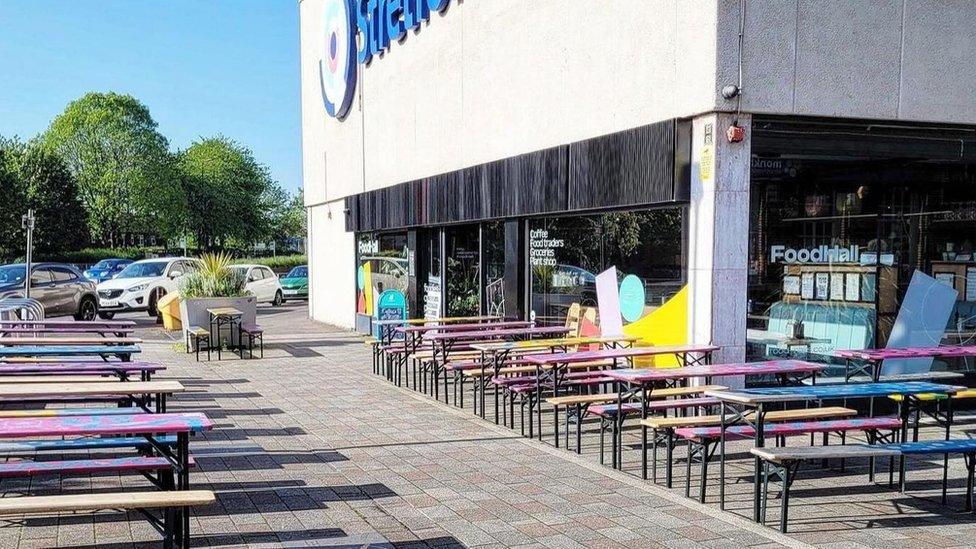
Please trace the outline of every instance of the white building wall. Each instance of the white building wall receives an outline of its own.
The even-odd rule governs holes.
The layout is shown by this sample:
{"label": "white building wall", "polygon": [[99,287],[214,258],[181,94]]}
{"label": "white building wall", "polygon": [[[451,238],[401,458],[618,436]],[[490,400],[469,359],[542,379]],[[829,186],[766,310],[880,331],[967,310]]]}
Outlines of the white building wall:
{"label": "white building wall", "polygon": [[[875,1],[855,0],[745,0],[742,110],[753,112],[976,124],[976,8],[976,1],[904,0]],[[718,83],[735,83],[737,78],[737,48],[740,2],[728,1],[719,3],[718,62]]]}
{"label": "white building wall", "polygon": [[356,270],[354,250],[354,234],[345,231],[343,209],[344,205],[342,200],[310,208],[308,216],[309,244],[308,248],[309,276],[309,314],[313,319],[346,328],[353,328],[355,324],[355,276]]}

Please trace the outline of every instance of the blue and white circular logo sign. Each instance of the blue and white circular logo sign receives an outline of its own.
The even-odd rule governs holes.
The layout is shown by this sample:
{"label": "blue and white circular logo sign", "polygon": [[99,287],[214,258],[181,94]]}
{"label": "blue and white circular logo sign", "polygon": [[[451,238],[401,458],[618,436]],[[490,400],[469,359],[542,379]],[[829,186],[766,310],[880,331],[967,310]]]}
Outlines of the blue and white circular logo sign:
{"label": "blue and white circular logo sign", "polygon": [[353,10],[348,0],[325,0],[325,44],[324,53],[319,63],[321,88],[326,109],[329,115],[341,119],[346,115],[351,105],[355,89],[357,72],[356,27]]}

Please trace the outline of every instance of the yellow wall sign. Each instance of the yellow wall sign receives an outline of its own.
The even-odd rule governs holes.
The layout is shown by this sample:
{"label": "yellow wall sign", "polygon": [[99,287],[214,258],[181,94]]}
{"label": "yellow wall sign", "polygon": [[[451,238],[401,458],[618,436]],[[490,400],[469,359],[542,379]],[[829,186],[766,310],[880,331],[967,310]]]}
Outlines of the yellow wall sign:
{"label": "yellow wall sign", "polygon": [[709,145],[702,148],[699,164],[699,177],[702,182],[708,182],[712,180],[714,169],[714,151],[713,146]]}
{"label": "yellow wall sign", "polygon": [[714,173],[714,163],[715,159],[714,154],[714,125],[710,123],[704,125],[703,130],[703,145],[699,159],[699,179],[703,182],[708,182],[712,180]]}

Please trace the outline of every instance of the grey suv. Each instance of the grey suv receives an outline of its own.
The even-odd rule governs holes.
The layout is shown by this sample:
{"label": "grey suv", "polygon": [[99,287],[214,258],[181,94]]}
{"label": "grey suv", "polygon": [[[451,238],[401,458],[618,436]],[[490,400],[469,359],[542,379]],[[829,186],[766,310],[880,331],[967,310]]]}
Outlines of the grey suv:
{"label": "grey suv", "polygon": [[[38,300],[44,307],[46,317],[73,315],[76,320],[94,320],[98,312],[98,302],[94,283],[88,280],[73,266],[56,263],[36,263],[31,265],[31,298]],[[24,282],[26,270],[25,264],[0,265],[0,299],[11,297],[24,297]]]}

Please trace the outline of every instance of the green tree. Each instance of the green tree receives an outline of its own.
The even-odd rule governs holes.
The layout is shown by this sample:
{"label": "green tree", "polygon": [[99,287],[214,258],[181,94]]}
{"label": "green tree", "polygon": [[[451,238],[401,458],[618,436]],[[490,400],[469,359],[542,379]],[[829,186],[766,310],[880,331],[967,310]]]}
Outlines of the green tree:
{"label": "green tree", "polygon": [[206,249],[224,249],[230,241],[245,245],[267,236],[270,232],[269,203],[277,199],[276,186],[271,179],[267,168],[255,160],[250,150],[222,136],[196,141],[187,149],[178,153],[176,162],[186,203],[185,231],[195,236],[198,247]]}
{"label": "green tree", "polygon": [[0,202],[0,259],[8,260],[18,255],[18,250],[24,245],[21,241],[21,217],[25,211],[23,204],[22,188],[12,164],[12,159],[14,142],[0,138],[0,194],[3,198]]}
{"label": "green tree", "polygon": [[266,198],[266,203],[269,232],[269,237],[279,243],[283,244],[294,239],[305,239],[307,232],[307,219],[304,203],[303,192],[300,188],[295,194],[290,195],[283,189],[275,185]]}
{"label": "green tree", "polygon": [[[78,249],[87,243],[88,237],[85,212],[79,199],[77,185],[61,158],[34,142],[25,144],[9,140],[5,146],[4,162],[16,178],[18,206],[22,215],[28,208],[35,209],[34,249],[39,252],[58,252]],[[23,253],[26,243],[21,234],[15,249]]]}
{"label": "green tree", "polygon": [[92,237],[110,245],[120,244],[126,233],[166,233],[167,225],[160,231],[155,222],[160,219],[177,224],[183,216],[183,202],[179,198],[167,141],[157,130],[157,124],[146,107],[132,96],[110,92],[106,93],[89,93],[70,103],[62,114],[56,117],[41,139],[45,147],[61,156],[78,183],[79,197],[87,212],[87,221]]}

